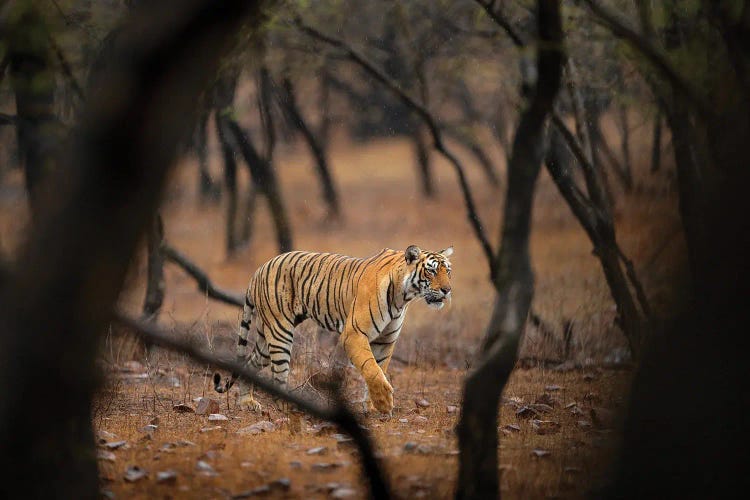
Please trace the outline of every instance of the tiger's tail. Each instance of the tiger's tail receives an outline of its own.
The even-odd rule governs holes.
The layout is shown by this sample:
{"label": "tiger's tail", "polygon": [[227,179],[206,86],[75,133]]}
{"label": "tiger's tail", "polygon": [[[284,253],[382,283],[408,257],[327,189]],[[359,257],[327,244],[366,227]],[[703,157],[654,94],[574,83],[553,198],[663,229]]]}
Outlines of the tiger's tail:
{"label": "tiger's tail", "polygon": [[[252,306],[247,295],[243,309],[243,314],[239,331],[237,349],[237,364],[243,364],[247,359],[247,349],[250,324],[252,313]],[[226,393],[235,383],[240,375],[234,371],[224,384],[222,384],[221,376],[218,372],[214,374],[213,380],[215,391],[219,393]]]}

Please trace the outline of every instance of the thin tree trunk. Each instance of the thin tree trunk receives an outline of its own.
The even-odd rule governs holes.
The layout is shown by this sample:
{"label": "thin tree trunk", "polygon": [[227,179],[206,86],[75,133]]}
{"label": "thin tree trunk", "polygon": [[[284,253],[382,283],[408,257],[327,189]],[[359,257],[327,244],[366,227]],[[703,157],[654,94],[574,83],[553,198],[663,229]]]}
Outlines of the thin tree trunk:
{"label": "thin tree trunk", "polygon": [[471,499],[498,498],[500,494],[497,461],[498,447],[497,424],[499,399],[516,361],[518,347],[530,307],[534,289],[534,279],[529,256],[529,240],[534,189],[544,154],[544,132],[546,117],[550,112],[560,85],[563,59],[562,30],[559,2],[552,0],[538,0],[537,18],[539,27],[538,66],[536,88],[530,105],[523,113],[516,132],[511,160],[508,171],[508,186],[504,210],[500,249],[497,256],[497,265],[493,281],[497,294],[491,319],[486,331],[478,366],[468,376],[464,387],[462,415],[458,427],[460,453],[457,497]]}
{"label": "thin tree trunk", "polygon": [[414,122],[414,130],[411,136],[414,150],[415,164],[419,180],[422,195],[428,198],[434,198],[436,194],[436,190],[431,168],[430,153],[430,149],[425,140],[420,125]]}
{"label": "thin tree trunk", "polygon": [[[563,125],[557,116],[551,132],[546,162],[549,173],[562,195],[587,234],[594,247],[594,254],[599,260],[613,299],[617,307],[618,321],[628,340],[633,357],[639,357],[643,335],[644,319],[639,311],[629,286],[628,278],[621,265],[621,251],[617,243],[612,215],[606,209],[604,191],[598,175],[599,171],[590,165],[582,165],[586,179],[588,198],[576,187],[571,168],[572,159],[561,132]],[[645,315],[650,310],[644,295],[642,306]],[[634,288],[638,288],[640,284],[633,273]]]}
{"label": "thin tree trunk", "polygon": [[229,138],[228,132],[225,128],[225,120],[220,117],[220,111],[217,110],[215,117],[217,131],[224,161],[224,181],[226,192],[225,243],[225,248],[227,255],[232,255],[238,246],[237,237],[235,233],[237,214],[238,201],[237,180],[237,166],[234,149]]}
{"label": "thin tree trunk", "polygon": [[621,103],[618,107],[618,112],[617,114],[621,137],[621,148],[623,160],[622,163],[622,180],[626,191],[631,191],[633,187],[632,168],[630,154],[630,134],[627,107]]}
{"label": "thin tree trunk", "polygon": [[221,192],[220,188],[213,180],[210,174],[208,164],[208,139],[207,128],[210,115],[210,110],[200,115],[198,120],[194,135],[194,145],[198,161],[198,190],[199,200],[204,203],[208,201],[215,201],[219,199]]}
{"label": "thin tree trunk", "polygon": [[248,137],[236,121],[225,116],[222,120],[238,146],[248,166],[253,181],[263,193],[267,199],[276,230],[278,244],[280,253],[288,252],[293,248],[291,228],[276,177],[271,165],[260,156]]}
{"label": "thin tree trunk", "polygon": [[297,103],[295,90],[293,84],[289,78],[284,78],[282,84],[284,105],[290,119],[302,135],[313,156],[324,199],[329,209],[329,217],[337,218],[341,215],[338,194],[330,170],[323,145],[315,136],[303,117]]}
{"label": "thin tree trunk", "polygon": [[481,146],[477,140],[468,133],[461,130],[451,129],[446,129],[446,134],[465,148],[474,156],[481,168],[487,180],[492,186],[496,187],[500,185],[500,179],[494,164],[487,153]]}
{"label": "thin tree trunk", "polygon": [[10,80],[15,95],[16,107],[16,123],[19,147],[25,169],[25,181],[31,208],[33,214],[38,211],[41,196],[42,180],[49,175],[55,163],[56,150],[63,134],[62,126],[55,115],[54,106],[55,75],[52,65],[52,54],[47,36],[48,30],[45,21],[33,2],[17,2],[12,7],[17,22],[11,23],[5,33]]}
{"label": "thin tree trunk", "polygon": [[165,292],[164,269],[164,257],[162,251],[162,247],[164,236],[163,224],[161,216],[158,213],[153,220],[147,236],[147,288],[145,296],[142,315],[144,319],[151,321],[155,321],[162,306]]}

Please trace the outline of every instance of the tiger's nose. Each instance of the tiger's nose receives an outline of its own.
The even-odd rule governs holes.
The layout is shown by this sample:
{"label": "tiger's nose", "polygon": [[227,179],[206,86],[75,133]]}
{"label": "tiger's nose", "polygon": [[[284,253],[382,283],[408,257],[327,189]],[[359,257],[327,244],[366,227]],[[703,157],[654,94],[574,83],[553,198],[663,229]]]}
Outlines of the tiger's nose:
{"label": "tiger's nose", "polygon": [[449,286],[445,286],[440,288],[441,292],[446,295],[450,293],[451,291],[451,287]]}

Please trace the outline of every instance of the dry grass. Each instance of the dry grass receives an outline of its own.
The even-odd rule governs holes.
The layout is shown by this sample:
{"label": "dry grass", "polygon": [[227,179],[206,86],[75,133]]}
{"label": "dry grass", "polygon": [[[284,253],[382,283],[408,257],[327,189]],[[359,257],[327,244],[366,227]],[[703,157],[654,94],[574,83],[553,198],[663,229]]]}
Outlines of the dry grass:
{"label": "dry grass", "polygon": [[[459,404],[462,379],[488,318],[494,297],[482,252],[470,231],[453,171],[441,161],[434,162],[440,197],[426,202],[417,193],[409,144],[397,139],[358,144],[339,139],[331,159],[340,189],[346,220],[333,226],[322,222],[323,210],[310,161],[303,148],[289,146],[279,151],[278,173],[293,225],[296,248],[364,256],[386,247],[401,249],[412,243],[434,250],[453,244],[454,299],[451,307],[437,313],[418,303],[411,308],[396,353],[405,363],[395,362],[392,373],[397,409],[392,420],[367,419],[399,497],[447,497],[452,494],[457,468],[454,429],[458,415],[445,409]],[[222,412],[231,418],[219,430],[200,432],[213,424],[203,416],[173,413],[172,404],[203,396],[214,397],[206,367],[193,366],[183,358],[152,352],[146,378],[134,378],[117,370],[141,348],[117,338],[116,332],[104,343],[102,358],[111,376],[94,409],[95,426],[128,441],[128,449],[115,450],[115,462],[100,461],[103,487],[121,497],[225,497],[289,476],[292,489],[277,496],[326,497],[325,483],[347,484],[364,495],[356,454],[326,433],[307,432],[316,422],[304,421],[302,433],[292,434],[288,423],[271,433],[242,437],[234,431],[258,420],[284,418],[276,409],[263,416],[236,410],[233,397],[222,399]],[[612,430],[579,427],[578,420],[591,421],[590,408],[621,409],[630,372],[603,370],[556,372],[538,368],[516,370],[505,396],[521,400],[503,406],[500,427],[517,422],[521,430],[502,437],[500,455],[502,491],[511,498],[581,497],[602,479],[617,441]],[[544,172],[537,189],[531,249],[537,284],[534,308],[556,330],[551,340],[530,328],[521,351],[522,356],[559,359],[562,323],[573,323],[572,356],[580,365],[599,363],[627,344],[614,323],[614,308],[592,247]],[[257,212],[252,244],[229,258],[224,254],[223,207],[197,204],[195,163],[188,159],[175,171],[163,204],[167,238],[201,265],[218,285],[241,292],[255,268],[276,253],[274,236],[265,205]],[[683,265],[672,181],[668,174],[650,175],[638,164],[636,193],[618,197],[617,220],[619,241],[634,263],[657,311],[663,311],[678,299],[670,288]],[[185,329],[221,353],[232,347],[239,311],[201,296],[190,279],[171,267],[167,269],[167,294],[160,321],[164,327]],[[335,339],[303,324],[295,340],[291,387],[296,387],[332,365]],[[26,220],[19,195],[20,177],[5,178],[0,219],[1,243],[4,251],[15,249]],[[488,235],[498,240],[502,191],[489,188],[474,165],[469,164],[469,177]],[[538,436],[527,419],[516,419],[516,405],[533,402],[552,384],[562,388],[549,394],[556,400],[552,413],[539,417],[560,423],[559,432]],[[134,264],[121,306],[137,313],[143,298],[144,259]],[[121,479],[128,465],[138,465],[150,471],[148,478],[130,485]],[[168,469],[178,471],[176,485],[156,484],[155,472]],[[211,464],[219,475],[209,477],[195,470],[199,458]],[[403,451],[407,441],[429,445],[428,453]],[[189,439],[196,445],[160,451],[165,443]],[[332,471],[313,471],[313,463],[343,463]],[[310,457],[304,452],[314,446],[327,446],[327,455]],[[149,439],[141,429],[156,417],[158,426]],[[213,144],[212,166],[219,180],[219,157]],[[532,457],[535,448],[551,450],[549,457]],[[413,401],[425,397],[432,405],[419,409]],[[640,132],[636,132],[633,144],[643,144]]]}

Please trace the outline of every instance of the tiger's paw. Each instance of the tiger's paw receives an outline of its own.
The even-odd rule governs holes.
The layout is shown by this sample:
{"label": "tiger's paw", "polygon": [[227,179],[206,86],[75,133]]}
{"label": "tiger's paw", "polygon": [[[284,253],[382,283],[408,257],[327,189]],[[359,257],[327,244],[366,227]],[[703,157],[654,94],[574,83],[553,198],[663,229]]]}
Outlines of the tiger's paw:
{"label": "tiger's paw", "polygon": [[246,408],[252,411],[256,412],[260,412],[262,407],[260,403],[256,400],[255,400],[251,394],[248,394],[240,397],[239,396],[238,403],[242,409]]}
{"label": "tiger's paw", "polygon": [[390,414],[392,411],[394,406],[393,395],[393,388],[381,372],[380,376],[368,383],[370,399],[376,410],[380,411],[382,413]]}

